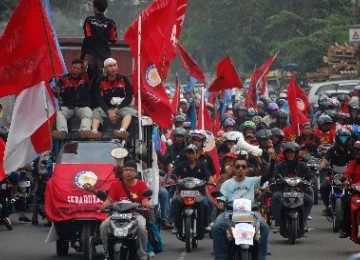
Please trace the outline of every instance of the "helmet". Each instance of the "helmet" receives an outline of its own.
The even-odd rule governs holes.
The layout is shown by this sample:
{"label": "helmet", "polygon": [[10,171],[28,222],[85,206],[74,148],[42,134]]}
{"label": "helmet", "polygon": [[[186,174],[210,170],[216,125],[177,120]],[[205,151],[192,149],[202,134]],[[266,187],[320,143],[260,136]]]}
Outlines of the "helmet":
{"label": "helmet", "polygon": [[239,104],[235,104],[233,108],[234,111],[238,111],[242,110],[247,111],[247,109],[243,106]]}
{"label": "helmet", "polygon": [[295,142],[286,142],[283,147],[283,152],[285,153],[290,150],[296,153],[299,151],[299,145]]}
{"label": "helmet", "polygon": [[333,122],[333,121],[329,115],[321,115],[318,119],[318,123],[319,125],[328,124],[332,124]]}
{"label": "helmet", "polygon": [[174,136],[185,136],[187,132],[183,127],[179,127],[175,129],[174,132]]}
{"label": "helmet", "polygon": [[279,128],[275,127],[270,130],[273,137],[274,136],[278,136],[282,138],[286,137],[285,136],[283,130]]}
{"label": "helmet", "polygon": [[277,115],[278,119],[279,118],[287,119],[288,118],[288,114],[285,110],[281,109],[279,109]]}
{"label": "helmet", "polygon": [[355,142],[353,147],[358,150],[359,148],[360,150],[360,141],[357,141]]}
{"label": "helmet", "polygon": [[228,113],[224,113],[222,117],[222,124],[226,119],[230,118],[234,118],[232,117],[234,116]]}
{"label": "helmet", "polygon": [[205,132],[202,130],[195,130],[191,132],[191,139],[198,138],[196,139],[201,139],[202,141],[206,141],[207,137]]}
{"label": "helmet", "polygon": [[351,98],[348,105],[349,109],[355,110],[355,109],[359,110],[360,108],[359,103],[359,99],[357,98]]}
{"label": "helmet", "polygon": [[223,138],[224,142],[228,141],[232,141],[237,142],[241,136],[242,134],[240,132],[236,131],[232,131],[225,133],[223,136]]}
{"label": "helmet", "polygon": [[329,108],[332,104],[330,100],[327,96],[324,96],[320,98],[318,102],[320,108]]}
{"label": "helmet", "polygon": [[285,99],[281,98],[279,98],[276,102],[280,109],[287,101]]}
{"label": "helmet", "polygon": [[265,106],[263,101],[258,101],[257,103],[258,107],[264,107]]}
{"label": "helmet", "polygon": [[282,92],[281,94],[280,92],[279,98],[287,99],[286,98],[288,97],[286,93]]}
{"label": "helmet", "polygon": [[256,131],[255,135],[258,140],[263,139],[268,139],[272,136],[272,132],[268,129],[261,129],[257,131]]}
{"label": "helmet", "polygon": [[232,127],[236,125],[236,124],[235,120],[231,118],[228,118],[224,120],[222,124],[224,127],[228,127],[230,126]]}
{"label": "helmet", "polygon": [[350,116],[349,115],[348,113],[338,112],[337,114],[337,118],[340,119],[340,118],[345,119],[346,119]]}
{"label": "helmet", "polygon": [[329,110],[327,113],[328,117],[329,116],[333,119],[337,116],[338,112],[335,110]]}
{"label": "helmet", "polygon": [[186,121],[186,117],[183,115],[178,115],[174,117],[174,123],[177,122],[182,123]]}
{"label": "helmet", "polygon": [[353,90],[356,91],[360,91],[360,85],[356,85],[358,86],[355,86]]}
{"label": "helmet", "polygon": [[331,102],[333,107],[338,108],[336,107],[341,107],[341,105],[340,101],[336,98],[331,98],[330,100]]}
{"label": "helmet", "polygon": [[336,133],[335,141],[340,144],[349,144],[349,143],[351,140],[351,133],[347,128],[341,127]]}
{"label": "helmet", "polygon": [[253,117],[257,115],[257,111],[253,108],[249,108],[247,113],[248,117]]}
{"label": "helmet", "polygon": [[279,108],[277,104],[272,102],[268,104],[267,109],[270,111],[274,111],[279,110]]}
{"label": "helmet", "polygon": [[242,124],[243,128],[243,129],[250,128],[255,129],[256,127],[255,123],[252,121],[246,121]]}

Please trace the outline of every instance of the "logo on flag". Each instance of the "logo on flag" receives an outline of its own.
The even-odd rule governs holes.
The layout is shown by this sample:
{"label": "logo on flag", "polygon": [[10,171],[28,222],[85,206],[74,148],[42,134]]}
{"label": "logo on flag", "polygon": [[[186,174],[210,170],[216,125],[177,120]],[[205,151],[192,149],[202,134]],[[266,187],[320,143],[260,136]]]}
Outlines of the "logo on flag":
{"label": "logo on flag", "polygon": [[94,172],[90,171],[82,171],[78,173],[77,173],[75,177],[75,184],[80,188],[84,188],[82,187],[86,184],[90,184],[92,186],[94,186],[96,183],[98,178],[96,174]]}
{"label": "logo on flag", "polygon": [[303,100],[299,98],[296,98],[297,104],[297,108],[301,111],[305,111],[305,104]]}
{"label": "logo on flag", "polygon": [[146,80],[148,84],[152,87],[156,87],[157,86],[161,83],[161,79],[155,66],[156,65],[153,65],[149,66],[146,72]]}

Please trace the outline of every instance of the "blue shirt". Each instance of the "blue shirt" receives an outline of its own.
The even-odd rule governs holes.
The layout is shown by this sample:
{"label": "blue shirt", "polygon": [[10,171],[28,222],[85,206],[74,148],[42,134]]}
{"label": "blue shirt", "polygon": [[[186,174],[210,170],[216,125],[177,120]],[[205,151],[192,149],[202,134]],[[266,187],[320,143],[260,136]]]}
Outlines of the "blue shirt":
{"label": "blue shirt", "polygon": [[260,188],[261,176],[256,176],[258,177],[245,177],[244,181],[238,182],[234,180],[236,179],[233,178],[229,179],[223,183],[220,190],[226,199],[227,203],[229,203],[233,202],[233,200],[240,198],[245,198],[251,200],[252,202],[254,201],[254,197],[255,189],[256,189]]}

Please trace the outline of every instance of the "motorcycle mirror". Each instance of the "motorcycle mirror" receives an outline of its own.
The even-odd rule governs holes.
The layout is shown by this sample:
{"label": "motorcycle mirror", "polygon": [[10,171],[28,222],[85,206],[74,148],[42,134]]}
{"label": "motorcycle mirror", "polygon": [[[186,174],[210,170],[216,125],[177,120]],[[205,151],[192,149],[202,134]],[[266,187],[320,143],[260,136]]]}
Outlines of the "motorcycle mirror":
{"label": "motorcycle mirror", "polygon": [[212,193],[211,191],[211,196],[215,198],[216,198],[224,195],[219,191],[213,191]]}
{"label": "motorcycle mirror", "polygon": [[153,193],[152,190],[148,189],[149,190],[146,190],[142,192],[142,196],[146,197],[150,197]]}

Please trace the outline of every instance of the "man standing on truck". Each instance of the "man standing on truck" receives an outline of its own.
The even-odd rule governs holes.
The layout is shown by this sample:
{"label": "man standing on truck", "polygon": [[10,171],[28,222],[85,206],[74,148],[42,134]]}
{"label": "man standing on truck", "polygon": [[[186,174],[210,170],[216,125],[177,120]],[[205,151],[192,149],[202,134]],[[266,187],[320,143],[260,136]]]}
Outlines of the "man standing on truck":
{"label": "man standing on truck", "polygon": [[114,21],[105,17],[104,13],[108,6],[107,0],[93,0],[94,16],[90,16],[85,19],[83,27],[84,31],[84,38],[81,50],[81,58],[89,62],[90,65],[94,67],[95,71],[97,71],[98,76],[102,76],[102,68],[104,60],[111,56],[109,42],[115,43],[117,38],[117,34],[116,25]]}

